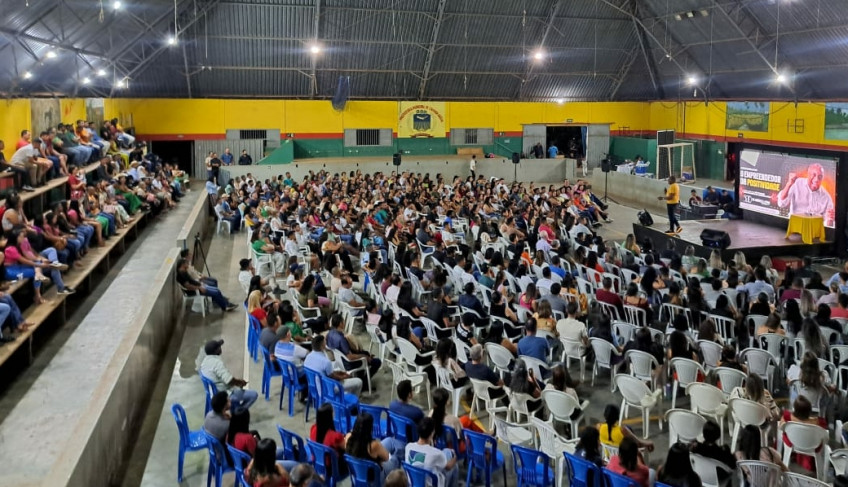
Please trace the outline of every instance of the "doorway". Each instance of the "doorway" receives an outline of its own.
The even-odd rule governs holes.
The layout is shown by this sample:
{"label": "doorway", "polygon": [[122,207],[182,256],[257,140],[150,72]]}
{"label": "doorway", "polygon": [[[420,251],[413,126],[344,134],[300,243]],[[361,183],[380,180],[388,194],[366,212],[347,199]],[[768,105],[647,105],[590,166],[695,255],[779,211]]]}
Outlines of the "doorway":
{"label": "doorway", "polygon": [[194,176],[193,171],[193,162],[194,142],[190,141],[155,141],[151,143],[151,151],[159,156],[164,162],[173,164],[191,176]]}
{"label": "doorway", "polygon": [[559,154],[563,154],[566,158],[581,159],[585,157],[585,151],[583,141],[583,127],[579,126],[547,126],[546,130],[547,148],[554,144],[559,150]]}

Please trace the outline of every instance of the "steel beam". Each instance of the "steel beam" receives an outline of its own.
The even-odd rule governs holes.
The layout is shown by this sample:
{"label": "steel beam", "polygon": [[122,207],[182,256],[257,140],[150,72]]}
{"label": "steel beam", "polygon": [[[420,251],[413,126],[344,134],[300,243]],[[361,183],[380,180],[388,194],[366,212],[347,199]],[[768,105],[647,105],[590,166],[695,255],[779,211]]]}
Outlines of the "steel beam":
{"label": "steel beam", "polygon": [[[318,55],[313,53],[311,61],[311,74],[310,93],[310,97],[314,98],[318,93],[317,70],[317,61]],[[315,0],[313,15],[313,42],[317,45],[319,34],[320,20],[321,4],[321,0]]]}
{"label": "steel beam", "polygon": [[646,65],[655,94],[659,99],[663,99],[665,95],[661,82],[658,82],[659,77],[655,61],[649,53],[646,47],[647,41],[645,34],[645,31],[635,19],[637,12],[634,6],[634,12],[633,23],[638,45]]}
{"label": "steel beam", "polygon": [[433,58],[437,48],[437,43],[441,26],[444,19],[444,14],[447,0],[440,0],[438,5],[432,33],[430,45],[427,50],[427,54],[423,69],[423,72],[419,87],[418,99],[423,99],[426,90],[426,86],[430,76],[430,71]]}
{"label": "steel beam", "polygon": [[609,98],[610,101],[614,100],[625,79],[629,73],[637,58],[639,47],[635,45],[629,52],[625,59],[625,62],[622,66],[618,74]]}

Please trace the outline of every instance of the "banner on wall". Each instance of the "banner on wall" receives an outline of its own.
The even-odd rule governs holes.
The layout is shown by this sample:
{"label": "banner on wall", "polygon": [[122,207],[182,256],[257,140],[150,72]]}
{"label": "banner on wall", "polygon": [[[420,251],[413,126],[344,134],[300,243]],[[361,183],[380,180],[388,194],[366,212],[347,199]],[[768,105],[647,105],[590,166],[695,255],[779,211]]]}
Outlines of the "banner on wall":
{"label": "banner on wall", "polygon": [[726,130],[748,131],[768,132],[769,124],[770,102],[727,102],[726,109]]}
{"label": "banner on wall", "polygon": [[445,137],[446,131],[445,124],[446,104],[443,102],[400,102],[399,124],[398,135],[399,138],[422,138]]}
{"label": "banner on wall", "polygon": [[825,121],[824,138],[830,140],[848,140],[848,103],[826,103],[825,107]]}
{"label": "banner on wall", "polygon": [[824,159],[749,150],[741,150],[740,156],[739,201],[741,208],[760,213],[786,218],[791,214],[809,214],[823,216],[825,226],[833,228],[835,223],[836,159]]}

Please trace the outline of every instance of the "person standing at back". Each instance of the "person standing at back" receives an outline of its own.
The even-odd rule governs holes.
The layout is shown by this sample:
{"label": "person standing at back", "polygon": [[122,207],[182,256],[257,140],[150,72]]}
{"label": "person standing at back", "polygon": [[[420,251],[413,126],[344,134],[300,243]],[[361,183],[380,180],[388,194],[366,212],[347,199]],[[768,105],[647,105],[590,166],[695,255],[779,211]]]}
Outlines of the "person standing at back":
{"label": "person standing at back", "polygon": [[472,179],[476,181],[476,154],[474,154],[469,162],[469,167]]}
{"label": "person standing at back", "polygon": [[665,195],[657,198],[660,200],[665,200],[667,206],[668,216],[670,228],[667,234],[679,233],[682,229],[677,219],[675,212],[680,200],[680,189],[673,175],[668,177],[668,183],[669,185],[665,192]]}

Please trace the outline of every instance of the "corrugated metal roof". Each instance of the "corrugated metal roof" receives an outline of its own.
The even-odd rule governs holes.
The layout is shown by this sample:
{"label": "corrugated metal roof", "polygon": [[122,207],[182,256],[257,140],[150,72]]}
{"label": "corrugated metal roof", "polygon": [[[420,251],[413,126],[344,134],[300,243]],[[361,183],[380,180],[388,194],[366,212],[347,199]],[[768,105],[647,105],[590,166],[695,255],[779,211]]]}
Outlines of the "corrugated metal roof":
{"label": "corrugated metal roof", "polygon": [[[332,96],[339,76],[350,76],[352,98],[417,98],[433,37],[440,0],[179,0],[180,46],[169,47],[163,43],[173,29],[173,0],[124,0],[124,9],[114,12],[106,1],[104,23],[98,21],[99,3],[87,0],[34,0],[4,3],[4,21],[0,28],[0,92],[17,96],[48,91],[67,94],[111,91],[114,80],[130,75],[129,96],[189,96],[184,74],[188,64],[192,96],[250,96],[313,97],[313,68],[319,98]],[[557,0],[448,0],[433,50],[424,97],[452,99],[542,99],[555,98],[608,99],[615,89],[617,99],[649,99],[657,97],[647,69],[652,64],[666,97],[676,98],[687,75],[712,76],[712,97],[845,97],[848,60],[848,10],[846,0],[721,2],[717,5],[711,0],[640,0],[636,12],[648,32],[638,37],[629,2],[619,9],[598,0],[562,0],[550,26],[549,15]],[[772,67],[774,63],[794,76],[795,95],[786,88],[773,86]],[[532,58],[548,29],[542,60]],[[317,57],[308,51],[316,38],[323,50]],[[46,60],[46,51],[59,49],[59,60]],[[640,37],[651,60],[647,65],[638,44]],[[101,68],[109,73],[101,79],[93,75]],[[83,77],[92,78],[91,86],[80,86]],[[26,70],[33,73],[31,80],[21,77]],[[209,15],[194,17],[209,6]],[[751,37],[754,48],[740,31]]]}

